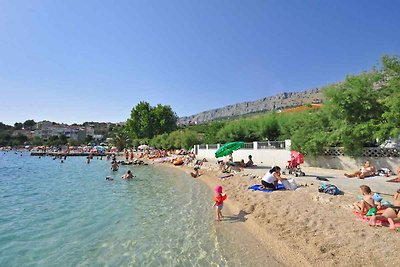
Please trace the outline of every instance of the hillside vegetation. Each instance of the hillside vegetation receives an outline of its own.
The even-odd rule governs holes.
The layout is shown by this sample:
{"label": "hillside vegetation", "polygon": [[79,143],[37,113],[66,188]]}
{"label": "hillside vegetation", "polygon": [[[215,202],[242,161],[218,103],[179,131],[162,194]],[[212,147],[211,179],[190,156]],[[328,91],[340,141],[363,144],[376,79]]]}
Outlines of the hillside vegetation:
{"label": "hillside vegetation", "polygon": [[347,76],[343,82],[321,88],[325,98],[324,105],[318,109],[306,109],[295,112],[285,112],[279,113],[271,112],[265,115],[228,121],[221,121],[184,127],[169,133],[163,133],[147,140],[152,146],[168,149],[181,147],[188,148],[200,143],[224,143],[232,141],[242,141],[277,140],[292,139],[292,148],[307,154],[317,155],[323,153],[324,147],[335,146],[344,147],[346,154],[355,156],[360,154],[362,148],[390,138],[398,138],[400,133],[400,58],[396,56],[383,56],[379,67],[355,76]]}

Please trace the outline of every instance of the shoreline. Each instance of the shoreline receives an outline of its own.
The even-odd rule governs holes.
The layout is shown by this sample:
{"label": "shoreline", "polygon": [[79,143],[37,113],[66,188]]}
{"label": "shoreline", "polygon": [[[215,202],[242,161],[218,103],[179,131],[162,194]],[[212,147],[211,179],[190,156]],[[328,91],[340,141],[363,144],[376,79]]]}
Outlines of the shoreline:
{"label": "shoreline", "polygon": [[[304,256],[297,252],[294,252],[287,247],[284,242],[271,238],[257,222],[247,212],[240,208],[239,202],[228,193],[224,187],[224,192],[227,192],[228,198],[226,202],[224,202],[224,216],[232,216],[240,218],[242,223],[239,227],[250,235],[252,239],[258,241],[264,251],[267,250],[268,252],[267,258],[271,257],[281,266],[311,266],[311,265]],[[193,169],[189,166],[181,166],[177,167],[170,164],[153,164],[158,167],[165,167],[181,171],[186,173],[190,179],[197,179],[208,187],[210,191],[214,195],[214,189],[216,185],[220,185],[225,186],[213,177],[213,172],[207,171],[206,174],[203,170],[201,176],[197,178],[191,178],[190,173]],[[249,250],[254,250],[254,243],[248,243]],[[225,224],[224,220],[218,223]]]}
{"label": "shoreline", "polygon": [[[250,169],[243,173],[237,173],[231,178],[222,180],[217,178],[218,172],[213,164],[209,163],[200,170],[201,176],[197,178],[207,185],[212,191],[216,184],[222,185],[229,198],[224,204],[226,213],[243,216],[243,228],[263,245],[264,249],[275,259],[283,265],[310,266],[377,266],[396,266],[400,265],[400,260],[395,252],[400,250],[400,237],[398,233],[393,233],[386,227],[371,227],[365,222],[358,221],[352,213],[352,203],[357,199],[357,194],[351,192],[336,196],[329,195],[318,192],[319,181],[296,178],[297,183],[308,183],[308,187],[301,187],[294,191],[280,191],[269,193],[247,190],[248,185],[259,183],[259,177],[251,179],[255,170]],[[188,178],[193,179],[190,175],[193,167],[187,166],[176,167],[167,163],[161,164],[153,164],[162,167],[167,167],[181,170],[188,174]]]}

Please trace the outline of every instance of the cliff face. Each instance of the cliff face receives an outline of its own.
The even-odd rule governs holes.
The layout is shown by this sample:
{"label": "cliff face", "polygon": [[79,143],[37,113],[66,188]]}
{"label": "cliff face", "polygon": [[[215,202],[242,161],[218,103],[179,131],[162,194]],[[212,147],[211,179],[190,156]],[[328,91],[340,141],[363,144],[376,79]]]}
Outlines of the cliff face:
{"label": "cliff face", "polygon": [[304,105],[304,104],[321,103],[324,99],[320,88],[316,88],[300,92],[283,93],[250,102],[244,102],[206,111],[193,115],[179,118],[179,124],[186,124],[201,123],[244,115],[251,113],[262,112],[283,109],[289,107]]}

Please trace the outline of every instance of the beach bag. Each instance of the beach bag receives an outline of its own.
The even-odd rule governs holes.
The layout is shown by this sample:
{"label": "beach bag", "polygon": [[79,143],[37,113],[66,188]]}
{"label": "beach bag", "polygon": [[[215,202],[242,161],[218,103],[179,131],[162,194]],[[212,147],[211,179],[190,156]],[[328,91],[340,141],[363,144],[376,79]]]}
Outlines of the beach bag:
{"label": "beach bag", "polygon": [[340,191],[338,187],[332,184],[322,184],[322,185],[319,189],[318,188],[319,192],[328,193],[326,194],[336,195],[340,194]]}
{"label": "beach bag", "polygon": [[282,183],[285,189],[288,190],[296,190],[298,186],[297,185],[294,179],[286,179],[288,180],[283,180]]}
{"label": "beach bag", "polygon": [[384,176],[388,177],[392,175],[392,171],[388,168],[380,168],[382,169],[377,170],[377,174],[380,176]]}

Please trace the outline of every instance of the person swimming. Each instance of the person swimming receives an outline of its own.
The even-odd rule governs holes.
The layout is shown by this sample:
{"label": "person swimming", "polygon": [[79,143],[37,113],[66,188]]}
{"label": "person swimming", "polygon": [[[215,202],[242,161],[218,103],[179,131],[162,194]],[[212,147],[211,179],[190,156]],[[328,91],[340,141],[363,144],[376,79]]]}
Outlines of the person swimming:
{"label": "person swimming", "polygon": [[121,178],[125,180],[128,180],[134,178],[133,174],[132,174],[131,170],[128,170],[126,174],[124,174]]}

